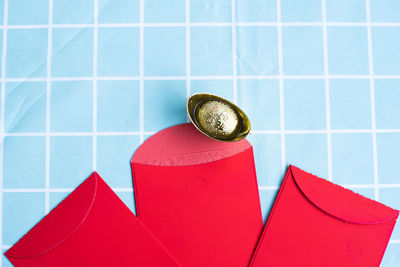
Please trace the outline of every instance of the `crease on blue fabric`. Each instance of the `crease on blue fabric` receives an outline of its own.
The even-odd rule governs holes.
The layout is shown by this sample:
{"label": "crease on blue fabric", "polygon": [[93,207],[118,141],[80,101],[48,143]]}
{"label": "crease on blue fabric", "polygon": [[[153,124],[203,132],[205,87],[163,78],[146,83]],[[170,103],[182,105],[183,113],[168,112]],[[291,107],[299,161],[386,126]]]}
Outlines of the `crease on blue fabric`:
{"label": "crease on blue fabric", "polygon": [[101,15],[110,7],[114,5],[115,5],[116,1],[108,0],[103,4],[103,5],[98,11],[98,17],[100,17],[100,15]]}
{"label": "crease on blue fabric", "polygon": [[[79,28],[79,30],[73,35],[68,39],[65,42],[60,48],[56,50],[57,51],[52,50],[51,59],[61,51],[69,44],[74,40],[76,39],[79,34],[83,31],[87,29],[89,29],[92,27],[89,27],[85,28]],[[32,78],[32,75],[40,68],[46,64],[47,66],[47,57],[46,60],[44,60],[31,72],[30,73],[26,78]],[[107,8],[113,4],[113,1],[108,0],[105,4],[103,8],[100,11],[99,9],[98,17],[105,12]],[[89,21],[92,20],[94,21],[94,14],[89,20]],[[49,49],[49,47],[46,48]],[[53,41],[52,39],[51,42]],[[97,66],[92,66],[95,67]]]}
{"label": "crease on blue fabric", "polygon": [[[76,38],[78,34],[82,32],[82,31],[87,28],[82,28],[75,34],[64,44],[54,53],[54,49],[52,52],[51,58],[65,48],[65,46],[69,44],[70,42]],[[44,60],[33,69],[26,77],[22,77],[25,79],[32,78],[37,78],[32,76],[37,70],[43,66],[47,65],[47,56],[45,60]],[[47,54],[48,52],[49,46],[48,48],[47,46]],[[48,74],[46,69],[46,71],[46,77]],[[25,81],[27,80],[23,80],[23,82]],[[43,78],[45,78],[44,76]]]}
{"label": "crease on blue fabric", "polygon": [[211,9],[215,7],[216,5],[216,1],[214,0],[202,0],[202,2],[203,6],[207,9]]}
{"label": "crease on blue fabric", "polygon": [[[32,108],[41,98],[45,93],[44,91],[43,93],[31,100],[34,101],[30,103],[26,109],[23,108],[24,102],[17,106],[15,112],[12,113],[15,115],[11,118],[11,122],[7,126],[7,132],[11,131],[17,127]],[[66,46],[78,37],[78,35],[88,28],[80,28],[77,32],[64,42],[64,44],[59,48],[55,52],[53,49],[50,60],[56,55],[66,48]],[[47,57],[40,63],[25,77],[23,81],[19,82],[13,90],[17,89],[22,83],[26,81],[30,78],[36,78],[32,77],[37,70],[46,65],[47,67]],[[104,13],[110,6],[114,4],[114,1],[108,0],[104,5],[99,11],[98,16]],[[4,136],[0,141],[0,144],[3,144],[4,140]],[[23,115],[19,116],[18,115],[21,110]],[[94,15],[90,18],[94,19]],[[46,77],[48,74],[46,70]],[[46,116],[50,116],[47,113]],[[95,67],[97,66],[93,66],[93,68]],[[49,49],[49,47],[46,48]]]}
{"label": "crease on blue fabric", "polygon": [[[256,73],[257,71],[257,67],[256,64],[252,63],[252,60],[249,60],[245,57],[238,57],[238,61],[246,66]],[[274,68],[268,69],[265,65],[262,71],[258,71],[259,72],[262,74],[269,74],[274,72],[275,71],[279,72],[278,71],[278,66],[274,66]],[[256,58],[255,58],[256,60],[258,59]],[[239,67],[240,69],[240,66]]]}
{"label": "crease on blue fabric", "polygon": [[[46,95],[46,92],[43,90],[41,94],[34,96],[30,101],[31,97],[25,97],[23,101],[18,104],[20,105],[16,106],[16,111],[11,113],[13,115],[9,124],[4,126],[6,127],[5,131],[8,132],[12,132],[15,128],[19,127],[18,126],[28,113],[31,109],[37,102],[41,100],[42,97]],[[22,82],[19,82],[16,87],[12,89],[10,93],[6,94],[8,95],[10,94],[19,87],[21,86]],[[26,101],[30,100],[29,102]],[[25,104],[28,103],[28,105]]]}

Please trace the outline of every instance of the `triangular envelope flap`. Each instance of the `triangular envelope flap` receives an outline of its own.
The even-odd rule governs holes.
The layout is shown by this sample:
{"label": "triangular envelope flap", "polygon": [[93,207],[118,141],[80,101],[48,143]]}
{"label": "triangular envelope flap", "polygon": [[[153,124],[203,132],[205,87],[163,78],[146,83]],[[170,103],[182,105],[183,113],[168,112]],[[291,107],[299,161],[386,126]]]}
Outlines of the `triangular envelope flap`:
{"label": "triangular envelope flap", "polygon": [[395,210],[380,203],[362,196],[349,190],[306,172],[294,166],[290,166],[289,169],[297,185],[305,197],[317,207],[328,214],[346,222],[349,222],[357,224],[374,224],[381,223],[394,218],[398,217],[398,211]]}
{"label": "triangular envelope flap", "polygon": [[132,163],[138,163],[150,165],[165,166],[180,166],[201,164],[218,160],[237,154],[251,147],[250,143],[244,139],[234,142],[223,142],[211,139],[198,131],[191,123],[186,123],[167,128],[155,134],[146,140],[137,150],[132,158]]}
{"label": "triangular envelope flap", "polygon": [[56,207],[36,225],[11,248],[6,252],[6,256],[17,258],[24,258],[36,256],[46,253],[59,245],[76,231],[82,224],[90,210],[94,201],[96,195],[98,180],[101,177],[95,172],[79,186]]}

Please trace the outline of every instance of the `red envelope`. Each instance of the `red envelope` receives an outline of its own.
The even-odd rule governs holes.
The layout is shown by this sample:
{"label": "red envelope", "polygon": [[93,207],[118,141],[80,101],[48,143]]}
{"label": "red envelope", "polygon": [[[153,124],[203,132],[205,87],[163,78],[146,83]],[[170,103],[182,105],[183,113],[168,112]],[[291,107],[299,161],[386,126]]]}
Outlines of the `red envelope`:
{"label": "red envelope", "polygon": [[379,267],[382,258],[398,216],[399,212],[375,201],[366,198],[358,194],[301,170],[291,165],[288,170],[256,250],[250,266],[255,267],[261,266],[280,267],[290,266],[325,267]]}
{"label": "red envelope", "polygon": [[152,136],[138,148],[132,159],[132,165],[135,197],[138,218],[148,227],[183,266],[205,266],[209,267],[218,266],[247,266],[256,245],[263,226],[259,198],[252,147],[246,140],[230,143],[212,140],[201,133],[190,124],[183,124],[168,128]]}
{"label": "red envelope", "polygon": [[164,266],[175,267],[179,265],[149,231],[139,221],[129,209],[106,184],[97,173],[94,173],[86,180],[4,254],[16,266],[128,266]]}

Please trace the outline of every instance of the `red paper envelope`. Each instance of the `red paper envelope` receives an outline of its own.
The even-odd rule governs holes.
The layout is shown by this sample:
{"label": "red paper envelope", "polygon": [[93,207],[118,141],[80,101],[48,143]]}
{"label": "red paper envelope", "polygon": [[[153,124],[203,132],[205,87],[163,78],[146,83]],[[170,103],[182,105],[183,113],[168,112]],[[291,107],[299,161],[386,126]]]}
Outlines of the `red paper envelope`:
{"label": "red paper envelope", "polygon": [[263,226],[262,221],[252,147],[246,140],[230,143],[213,140],[199,132],[190,124],[182,124],[164,130],[152,136],[137,150],[132,159],[132,165],[135,197],[138,218],[150,229],[172,254],[182,266],[205,266],[209,267],[218,266],[247,266],[250,260]]}
{"label": "red paper envelope", "polygon": [[375,201],[366,198],[325,180],[303,171],[291,165],[288,170],[256,250],[250,266],[289,267],[299,266],[316,267],[378,267],[380,263],[398,216],[399,212]]}
{"label": "red paper envelope", "polygon": [[4,255],[16,266],[70,266],[139,266],[143,267],[152,266],[164,266],[175,267],[179,265],[149,231],[139,221],[129,209],[106,184],[97,173],[94,173],[76,189],[13,246]]}

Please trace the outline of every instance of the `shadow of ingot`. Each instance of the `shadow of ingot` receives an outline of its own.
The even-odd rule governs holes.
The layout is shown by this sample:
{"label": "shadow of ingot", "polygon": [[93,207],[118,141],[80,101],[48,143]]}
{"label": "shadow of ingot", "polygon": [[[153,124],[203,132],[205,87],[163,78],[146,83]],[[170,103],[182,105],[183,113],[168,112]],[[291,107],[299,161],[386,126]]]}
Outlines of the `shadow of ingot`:
{"label": "shadow of ingot", "polygon": [[199,93],[191,96],[187,102],[187,109],[188,115],[191,121],[197,129],[207,136],[216,140],[230,142],[241,140],[247,136],[251,128],[250,121],[244,112],[238,107],[236,105],[225,99],[215,95],[204,93]]}

